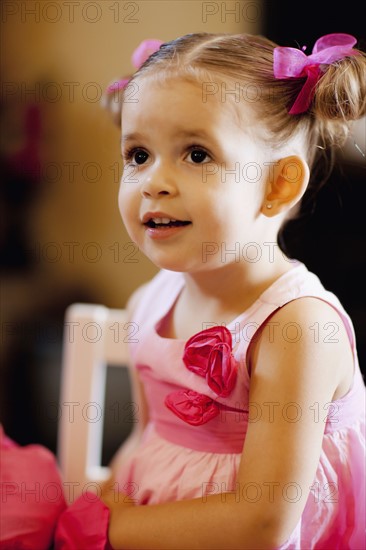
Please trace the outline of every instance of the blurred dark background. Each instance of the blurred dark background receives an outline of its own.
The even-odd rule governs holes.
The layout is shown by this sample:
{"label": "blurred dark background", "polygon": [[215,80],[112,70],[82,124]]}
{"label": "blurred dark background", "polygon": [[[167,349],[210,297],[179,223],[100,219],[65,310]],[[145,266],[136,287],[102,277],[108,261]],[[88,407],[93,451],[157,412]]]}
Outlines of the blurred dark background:
{"label": "blurred dark background", "polygon": [[[0,419],[7,434],[21,444],[40,443],[57,452],[57,415],[62,355],[63,319],[67,306],[74,302],[102,303],[110,307],[123,307],[132,291],[155,274],[156,268],[138,253],[137,264],[129,261],[129,240],[120,221],[117,206],[118,177],[116,173],[119,156],[119,134],[94,100],[95,89],[102,89],[116,76],[130,72],[129,54],[146,36],[168,40],[189,32],[250,32],[263,34],[284,46],[308,46],[308,54],[317,38],[327,33],[342,32],[354,34],[365,51],[364,21],[358,2],[348,2],[340,9],[332,2],[268,0],[259,5],[260,20],[212,19],[210,25],[203,24],[200,1],[157,2],[136,2],[139,7],[138,24],[127,24],[126,20],[116,22],[108,1],[100,3],[103,18],[90,25],[95,13],[89,12],[87,20],[79,20],[77,11],[72,26],[62,12],[62,20],[52,23],[53,11],[38,21],[30,14],[22,20],[21,12],[3,16],[3,72],[5,84],[2,90],[1,171],[0,203],[1,227],[2,360],[0,390]],[[366,166],[364,157],[352,141],[338,157],[337,165],[313,206],[299,221],[288,224],[284,236],[289,254],[304,262],[341,301],[354,323],[361,369],[365,373],[366,356],[365,249]],[[108,369],[106,412],[119,400],[121,408],[131,399],[124,369]],[[110,426],[102,462],[107,463],[131,427],[114,423],[111,411],[104,419]],[[364,151],[366,129],[363,125],[357,145]],[[75,82],[75,101],[70,100],[70,82]],[[98,179],[98,168],[92,163],[97,163],[103,176]],[[50,87],[50,82],[57,82],[59,87]],[[25,53],[32,43],[31,54]],[[57,100],[59,89],[63,95]]]}
{"label": "blurred dark background", "polygon": [[[366,131],[366,120],[363,119],[358,128],[356,145],[351,137],[346,149],[338,154],[335,166],[327,182],[316,197],[312,205],[305,208],[299,220],[288,224],[284,232],[284,238],[289,252],[307,265],[309,269],[318,275],[326,288],[336,294],[353,321],[356,335],[360,367],[365,376],[366,369],[366,295],[363,282],[366,274],[366,227],[364,209],[366,198],[366,164],[365,153]],[[307,46],[306,54],[310,53],[316,40],[323,35],[338,32],[351,34],[357,38],[359,50],[366,51],[365,28],[359,2],[352,1],[338,7],[334,2],[310,0],[302,3],[292,2],[288,0],[265,1],[266,14],[263,31],[264,35],[283,46],[298,47]]]}

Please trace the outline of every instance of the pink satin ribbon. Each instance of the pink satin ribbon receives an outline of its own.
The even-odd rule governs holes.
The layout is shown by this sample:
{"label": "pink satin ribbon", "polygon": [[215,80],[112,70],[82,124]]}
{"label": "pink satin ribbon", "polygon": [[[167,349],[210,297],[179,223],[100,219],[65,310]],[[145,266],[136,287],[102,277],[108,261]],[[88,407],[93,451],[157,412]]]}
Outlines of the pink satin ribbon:
{"label": "pink satin ribbon", "polygon": [[324,71],[322,65],[329,65],[335,61],[338,61],[348,56],[357,55],[359,52],[353,48],[357,41],[352,35],[340,33],[336,33],[326,35],[317,40],[315,44],[311,55],[307,56],[302,50],[289,47],[276,47],[274,50],[274,75],[276,79],[287,79],[291,78],[308,77],[288,114],[300,114],[307,111],[313,99],[316,85]]}
{"label": "pink satin ribbon", "polygon": [[[139,45],[134,51],[131,58],[132,65],[138,70],[146,60],[154,53],[158,50],[163,43],[163,41],[156,39],[147,39],[142,41]],[[131,77],[127,77],[117,81],[110,85],[107,89],[107,93],[113,93],[114,91],[121,90],[126,87]]]}

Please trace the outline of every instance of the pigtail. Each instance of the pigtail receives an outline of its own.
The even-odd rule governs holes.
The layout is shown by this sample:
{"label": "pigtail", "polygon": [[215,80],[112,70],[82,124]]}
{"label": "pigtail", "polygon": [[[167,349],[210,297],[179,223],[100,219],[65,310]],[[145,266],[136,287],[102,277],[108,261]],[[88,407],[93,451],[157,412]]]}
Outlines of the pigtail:
{"label": "pigtail", "polygon": [[[130,75],[117,79],[111,82],[103,93],[101,100],[101,106],[108,111],[111,116],[114,123],[119,127],[121,126],[121,110],[125,95],[129,85],[132,80],[133,76],[131,73]],[[146,62],[150,58],[164,45],[163,41],[154,38],[143,40],[133,52],[131,58],[131,63],[135,70],[139,70]]]}
{"label": "pigtail", "polygon": [[296,248],[296,242],[292,243],[293,234],[298,235],[300,228],[304,229],[306,220],[315,213],[317,206],[317,198],[321,189],[326,185],[336,165],[337,149],[343,145],[348,137],[352,127],[352,122],[358,120],[366,115],[366,54],[358,50],[356,55],[346,57],[329,65],[317,83],[311,108],[298,118],[310,123],[308,128],[309,162],[312,167],[310,180],[306,191],[298,207],[292,214],[290,213],[284,225],[279,229],[278,242],[282,251],[291,256],[291,247]]}
{"label": "pigtail", "polygon": [[121,110],[124,96],[126,88],[128,84],[132,77],[132,74],[121,78],[117,78],[109,83],[107,87],[104,91],[102,95],[100,103],[101,107],[107,111],[111,118],[113,123],[120,128],[121,126]]}
{"label": "pigtail", "polygon": [[357,55],[347,57],[330,65],[327,69],[317,85],[312,109],[312,113],[319,125],[319,133],[324,146],[339,146],[343,145],[348,136],[351,123],[366,115],[366,54],[359,50]]}

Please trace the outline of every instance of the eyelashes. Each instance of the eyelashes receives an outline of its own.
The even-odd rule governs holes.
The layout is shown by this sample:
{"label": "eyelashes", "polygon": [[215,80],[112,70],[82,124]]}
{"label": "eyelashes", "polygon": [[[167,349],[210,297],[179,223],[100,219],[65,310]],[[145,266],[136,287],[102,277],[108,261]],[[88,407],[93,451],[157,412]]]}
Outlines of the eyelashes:
{"label": "eyelashes", "polygon": [[[130,147],[121,155],[123,160],[128,164],[139,165],[143,165],[145,162],[132,162],[136,154],[140,153],[143,159],[145,155],[145,161],[149,155],[144,149],[137,147]],[[202,160],[206,160],[207,156],[212,161],[212,156],[210,152],[205,148],[199,145],[192,145],[187,148],[186,154],[188,155],[194,152],[198,152],[201,156],[203,154],[205,158]],[[203,164],[203,162],[192,162],[192,164]],[[197,157],[197,155],[195,160],[199,160]]]}
{"label": "eyelashes", "polygon": [[[126,152],[121,155],[123,160],[127,162],[130,162],[133,158],[136,153],[142,153],[148,156],[148,153],[142,149],[134,147],[127,149]],[[135,163],[138,164],[140,163]]]}
{"label": "eyelashes", "polygon": [[[208,157],[212,160],[212,156],[211,155],[205,148],[198,146],[193,145],[188,148],[188,154],[192,154],[190,153],[195,152],[203,153],[205,156],[205,161],[207,156]],[[203,164],[203,162],[197,162],[199,163],[194,162],[194,164]]]}

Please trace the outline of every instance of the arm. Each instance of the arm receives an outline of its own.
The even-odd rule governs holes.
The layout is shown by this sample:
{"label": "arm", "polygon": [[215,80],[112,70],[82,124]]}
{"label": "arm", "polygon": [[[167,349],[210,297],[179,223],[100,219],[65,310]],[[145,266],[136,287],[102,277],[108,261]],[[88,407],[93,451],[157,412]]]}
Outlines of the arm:
{"label": "arm", "polygon": [[[316,471],[322,444],[325,423],[314,421],[313,405],[318,402],[320,410],[331,401],[341,376],[342,356],[348,350],[349,344],[343,324],[334,309],[320,300],[312,298],[302,298],[287,304],[272,316],[271,320],[280,323],[273,342],[269,340],[267,331],[262,331],[253,351],[250,402],[256,404],[254,418],[260,408],[261,420],[249,422],[243,453],[237,477],[237,491],[171,503],[146,506],[131,506],[117,505],[112,507],[109,533],[111,544],[117,549],[222,549],[268,549],[280,546],[291,534],[303,512]],[[338,341],[333,343],[315,342],[310,328],[316,321],[322,326],[327,322],[334,322],[339,326]],[[290,343],[282,337],[282,328],[289,322],[301,327],[302,335],[297,342]],[[288,407],[288,403],[295,403],[295,408]],[[297,414],[297,422],[291,421]]]}
{"label": "arm", "polygon": [[[137,404],[138,417],[138,421],[134,423],[131,433],[123,443],[114,456],[110,465],[112,472],[110,479],[107,482],[108,485],[112,479],[113,480],[120,466],[134,450],[139,445],[143,431],[147,424],[149,419],[148,411],[148,407],[143,387],[136,370],[131,364],[129,368],[133,403]],[[142,285],[132,294],[126,306],[129,321],[131,319],[138,302],[141,298],[146,285]]]}

